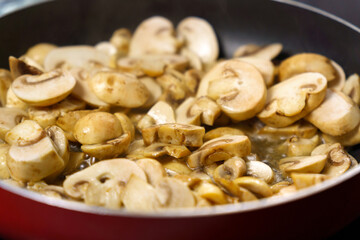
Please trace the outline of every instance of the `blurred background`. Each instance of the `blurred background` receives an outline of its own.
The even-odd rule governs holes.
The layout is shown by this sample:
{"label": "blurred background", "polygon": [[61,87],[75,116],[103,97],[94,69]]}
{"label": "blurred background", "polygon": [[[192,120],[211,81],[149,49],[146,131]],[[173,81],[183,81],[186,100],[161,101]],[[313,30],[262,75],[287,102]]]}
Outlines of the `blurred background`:
{"label": "blurred background", "polygon": [[[355,25],[360,28],[360,16],[359,12],[360,8],[360,0],[293,0],[296,2],[305,3],[323,10],[333,14]],[[4,15],[21,8],[47,1],[48,0],[0,0],[0,16]],[[338,239],[360,239],[360,218],[350,224],[342,230],[330,238],[331,240]],[[281,0],[285,2],[288,0]],[[359,74],[360,72],[360,65],[359,67]]]}

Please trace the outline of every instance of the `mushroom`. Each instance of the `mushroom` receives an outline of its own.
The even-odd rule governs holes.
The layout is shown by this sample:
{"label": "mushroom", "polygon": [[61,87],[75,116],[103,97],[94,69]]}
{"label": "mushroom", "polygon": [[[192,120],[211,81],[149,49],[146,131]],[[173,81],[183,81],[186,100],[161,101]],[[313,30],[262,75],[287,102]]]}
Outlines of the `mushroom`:
{"label": "mushroom", "polygon": [[217,118],[218,118],[221,112],[220,108],[214,101],[207,97],[203,96],[195,99],[191,97],[186,99],[176,110],[176,118],[177,116],[176,123],[188,124],[199,125],[202,123],[212,126]]}
{"label": "mushroom", "polygon": [[161,163],[156,160],[148,158],[144,158],[136,161],[136,163],[145,173],[147,177],[149,183],[154,186],[163,178],[167,176],[164,168],[161,164]]}
{"label": "mushroom", "polygon": [[11,74],[8,70],[4,69],[0,69],[0,106],[5,106],[6,104],[7,92],[12,82],[12,78]]}
{"label": "mushroom", "polygon": [[250,161],[246,162],[246,175],[252,176],[253,177],[258,178],[266,182],[266,183],[270,183],[273,181],[274,177],[274,173],[270,166],[260,161]]}
{"label": "mushroom", "polygon": [[181,145],[176,145],[161,143],[153,143],[145,148],[142,154],[146,157],[158,158],[167,155],[176,158],[182,158],[190,155],[192,153],[185,146]]}
{"label": "mushroom", "polygon": [[163,124],[157,125],[143,129],[142,132],[143,139],[145,144],[149,145],[155,142],[167,143],[177,145],[183,145],[191,147],[200,147],[203,143],[203,137],[205,132],[205,128],[201,127],[190,125],[171,123],[167,124]]}
{"label": "mushroom", "polygon": [[240,157],[244,157],[250,153],[251,149],[251,143],[248,137],[243,135],[238,135],[232,136],[228,135],[230,136],[225,136],[213,139],[205,143],[197,150],[192,153],[187,159],[187,163],[190,168],[197,168],[203,166],[209,165],[215,162],[219,161],[226,160],[235,156]]}
{"label": "mushroom", "polygon": [[203,96],[207,96],[216,101],[221,108],[223,112],[235,121],[239,121],[248,119],[256,115],[264,106],[266,99],[266,87],[263,78],[257,69],[250,64],[237,59],[233,59],[219,63],[206,74],[200,83],[199,88],[197,93],[197,97]]}
{"label": "mushroom", "polygon": [[85,160],[85,156],[86,156],[84,152],[70,152],[69,156],[69,160],[67,165],[66,165],[64,170],[63,171],[63,175],[69,175],[75,172],[79,167],[81,163]]}
{"label": "mushroom", "polygon": [[280,188],[278,192],[274,195],[272,196],[275,197],[281,197],[291,195],[297,192],[297,189],[295,185],[293,184],[286,186]]}
{"label": "mushroom", "polygon": [[259,130],[259,134],[268,134],[284,136],[292,136],[294,135],[301,138],[311,138],[315,136],[318,130],[318,129],[311,124],[305,121],[299,121],[295,123],[294,123],[289,126],[280,128],[273,127],[266,125]]}
{"label": "mushroom", "polygon": [[291,173],[291,177],[297,189],[301,189],[309,187],[320,183],[325,181],[325,180],[329,179],[329,177],[323,174],[305,173]]}
{"label": "mushroom", "polygon": [[213,139],[224,136],[229,135],[244,135],[244,132],[237,128],[231,127],[219,127],[217,128],[216,128],[206,132],[204,136],[204,141],[206,142]]}
{"label": "mushroom", "polygon": [[300,173],[320,173],[324,168],[327,159],[327,155],[321,154],[323,155],[307,156],[303,156],[287,157],[280,160],[278,164],[279,164],[279,169],[284,172],[289,173],[295,172]]}
{"label": "mushroom", "polygon": [[27,114],[24,110],[16,108],[0,108],[0,139],[4,140],[5,138],[6,133],[18,124],[25,118],[27,118]]}
{"label": "mushroom", "polygon": [[2,180],[10,178],[10,174],[8,168],[6,164],[6,156],[10,147],[8,144],[0,144],[0,180]]}
{"label": "mushroom", "polygon": [[32,183],[28,183],[27,187],[25,187],[29,190],[40,193],[41,194],[50,197],[61,199],[68,199],[68,197],[66,196],[63,188],[59,186],[53,185],[49,185],[42,181],[40,182]]}
{"label": "mushroom", "polygon": [[133,159],[135,160],[138,159],[144,158],[144,150],[146,147],[144,143],[143,139],[139,139],[131,142],[126,152],[126,158]]}
{"label": "mushroom", "polygon": [[9,65],[12,77],[14,79],[18,78],[19,76],[26,75],[39,75],[43,73],[43,71],[38,68],[12,56],[10,56],[9,59]]}
{"label": "mushroom", "polygon": [[344,85],[342,92],[348,96],[359,106],[360,104],[360,78],[358,74],[354,74],[350,76],[349,76]]}
{"label": "mushroom", "polygon": [[106,54],[110,57],[109,67],[114,68],[116,68],[117,67],[118,51],[116,47],[111,43],[107,41],[103,41],[101,42],[100,42],[95,45],[95,49],[100,51]]}
{"label": "mushroom", "polygon": [[147,54],[173,54],[177,51],[178,43],[174,35],[174,28],[172,23],[167,19],[163,17],[159,16],[154,16],[143,21],[136,29],[131,40],[129,48],[129,55],[130,57],[146,55]]}
{"label": "mushroom", "polygon": [[310,155],[314,148],[320,144],[320,137],[317,135],[315,135],[311,138],[300,138],[296,136],[289,138],[285,143],[287,146],[287,156],[291,157],[292,156],[305,156]]}
{"label": "mushroom", "polygon": [[160,208],[160,202],[157,195],[157,192],[154,187],[142,179],[136,176],[137,175],[132,175],[129,180],[123,192],[122,201],[126,210],[131,211],[154,211]]}
{"label": "mushroom", "polygon": [[276,194],[280,192],[281,190],[282,189],[287,187],[291,185],[291,183],[287,181],[282,181],[278,182],[274,184],[270,187],[274,195],[275,194]]}
{"label": "mushroom", "polygon": [[223,178],[229,180],[233,180],[244,175],[246,171],[246,164],[244,160],[240,157],[235,156],[226,160],[223,164],[219,165],[215,170],[213,174],[214,179],[215,178]]}
{"label": "mushroom", "polygon": [[6,103],[5,107],[10,108],[16,108],[26,110],[28,106],[27,105],[27,104],[18,98],[13,92],[11,87],[9,87],[6,96]]}
{"label": "mushroom", "polygon": [[242,61],[243,61],[252,65],[259,71],[263,78],[267,87],[271,87],[269,86],[273,85],[275,72],[275,68],[273,63],[269,60],[268,59],[250,56],[249,57],[245,57],[237,58]]}
{"label": "mushroom", "polygon": [[247,189],[236,184],[235,183],[234,181],[227,180],[223,178],[218,178],[213,180],[219,185],[229,193],[229,194],[234,196],[238,198],[241,202],[254,201],[259,199],[251,192]]}
{"label": "mushroom", "polygon": [[17,97],[26,103],[33,106],[48,106],[56,103],[66,98],[71,92],[75,86],[76,80],[70,73],[66,71],[55,70],[50,72],[39,75],[23,75],[14,80],[11,86],[12,90]]}
{"label": "mushroom", "polygon": [[235,179],[234,181],[233,181],[236,185],[247,189],[258,196],[263,197],[269,197],[273,194],[271,189],[267,183],[263,180],[257,178],[246,176]]}
{"label": "mushroom", "polygon": [[249,56],[263,59],[267,60],[271,60],[273,59],[281,53],[283,47],[282,44],[278,43],[274,43],[267,45],[263,46],[259,46],[254,44],[249,44],[243,45],[236,49],[235,53],[233,54],[234,58],[238,57],[242,57]]}
{"label": "mushroom", "polygon": [[159,101],[154,105],[153,105],[151,109],[147,112],[147,115],[151,117],[154,120],[155,124],[175,123],[175,114],[173,108],[167,103],[163,101]]}
{"label": "mushroom", "polygon": [[126,56],[128,53],[130,43],[132,35],[130,31],[131,30],[129,30],[125,28],[121,28],[114,31],[109,41],[110,41],[110,43],[116,47],[118,52],[119,57]]}
{"label": "mushroom", "polygon": [[340,91],[342,90],[345,84],[346,78],[346,77],[345,73],[343,69],[340,65],[333,61],[331,61],[331,65],[333,66],[336,71],[337,72],[336,77],[333,81],[329,82],[328,83],[328,88]]}
{"label": "mushroom", "polygon": [[99,66],[109,66],[110,60],[110,56],[102,51],[98,50],[91,46],[87,46],[69,46],[56,48],[48,53],[44,60],[44,67],[46,71],[50,71],[57,68],[62,67],[64,64],[72,68],[75,67],[86,68],[90,67],[93,63]]}
{"label": "mushroom", "polygon": [[360,142],[360,123],[359,125],[349,132],[343,135],[338,136],[334,136],[327,134],[322,133],[322,137],[326,143],[342,143],[340,144],[346,147],[349,146],[353,146],[359,144]]}
{"label": "mushroom", "polygon": [[45,131],[34,121],[30,120],[25,120],[25,121],[17,125],[6,134],[6,141],[11,144],[7,157],[7,165],[9,169],[11,177],[16,180],[27,182],[34,182],[45,178],[51,175],[54,177],[54,173],[60,173],[64,167],[65,163],[59,154],[59,151],[51,139],[47,136]]}
{"label": "mushroom", "polygon": [[189,60],[189,64],[190,68],[192,68],[201,71],[203,68],[203,64],[201,59],[196,53],[191,50],[187,48],[182,48],[180,52],[180,55],[185,57]]}
{"label": "mushroom", "polygon": [[312,53],[302,53],[291,56],[282,62],[279,67],[279,81],[283,81],[288,79],[296,75],[307,72],[317,72],[321,74],[326,78],[328,82],[334,81],[337,77],[337,71],[331,63],[331,60],[321,55]]}
{"label": "mushroom", "polygon": [[66,194],[71,197],[77,199],[84,199],[87,204],[117,208],[121,206],[121,196],[128,181],[134,175],[146,182],[146,176],[143,170],[134,162],[130,160],[121,158],[119,159],[104,160],[71,175],[66,178],[63,184],[64,189]]}
{"label": "mushroom", "polygon": [[184,81],[187,88],[191,95],[197,94],[196,93],[197,89],[202,77],[203,74],[204,73],[195,69],[188,69],[184,74]]}
{"label": "mushroom", "polygon": [[140,82],[146,87],[149,93],[149,96],[147,100],[141,107],[145,108],[149,108],[155,104],[159,99],[162,94],[162,89],[161,87],[153,78],[149,77],[141,77],[143,78],[139,78]]}
{"label": "mushroom", "polygon": [[329,89],[326,93],[326,97],[319,107],[318,107],[304,118],[318,128],[324,133],[335,136],[343,135],[349,132],[355,128],[359,124],[360,120],[360,111],[357,105],[347,96],[341,92],[336,90]]}
{"label": "mushroom", "polygon": [[218,57],[219,53],[219,48],[217,38],[215,33],[211,25],[205,20],[201,18],[197,17],[187,17],[180,22],[177,27],[177,34],[179,38],[184,40],[184,47],[188,49],[198,55],[201,60],[204,64],[210,64],[213,62],[215,62]]}
{"label": "mushroom", "polygon": [[133,141],[135,137],[135,128],[133,124],[127,115],[123,113],[117,112],[119,113],[114,113],[114,115],[120,122],[122,130],[124,133],[128,133],[130,135],[131,139],[131,141]]}
{"label": "mushroom", "polygon": [[169,208],[178,208],[195,207],[195,199],[190,189],[184,184],[180,180],[173,178],[166,177],[161,179],[158,183],[155,188],[157,191],[157,195],[162,207]]}
{"label": "mushroom", "polygon": [[194,187],[194,191],[201,197],[206,199],[211,202],[217,204],[224,204],[228,203],[226,196],[222,190],[217,186],[211,183],[204,181],[202,181]]}
{"label": "mushroom", "polygon": [[303,117],[320,105],[325,98],[327,81],[324,76],[318,73],[302,73],[275,85],[268,89],[268,94],[265,107],[257,116],[261,121],[272,127],[285,127],[290,125]]}
{"label": "mushroom", "polygon": [[133,108],[142,106],[146,102],[150,95],[148,90],[142,82],[132,75],[118,72],[99,72],[92,76],[89,80],[90,87],[98,98],[106,103],[118,106],[125,107]]}
{"label": "mushroom", "polygon": [[58,47],[57,46],[53,44],[47,43],[39,43],[29,48],[26,53],[25,56],[30,58],[32,59],[39,64],[43,66],[44,65],[44,61],[49,52],[50,52]]}
{"label": "mushroom", "polygon": [[66,138],[63,130],[59,127],[55,125],[51,126],[49,126],[49,127],[45,129],[47,136],[51,137],[50,138],[53,142],[56,148],[58,153],[63,160],[64,162],[64,167],[66,167],[69,161],[70,156],[69,145],[67,138]]}
{"label": "mushroom", "polygon": [[171,176],[180,174],[181,175],[189,175],[193,172],[187,165],[183,160],[173,159],[175,158],[170,158],[165,160],[162,160],[161,162],[167,173]]}

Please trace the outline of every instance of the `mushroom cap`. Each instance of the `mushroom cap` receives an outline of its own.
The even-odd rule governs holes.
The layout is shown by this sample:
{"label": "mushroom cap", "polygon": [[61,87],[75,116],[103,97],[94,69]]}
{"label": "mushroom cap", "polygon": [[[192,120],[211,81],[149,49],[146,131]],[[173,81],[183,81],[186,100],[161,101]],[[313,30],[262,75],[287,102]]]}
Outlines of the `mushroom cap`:
{"label": "mushroom cap", "polygon": [[147,116],[148,115],[154,120],[156,124],[175,123],[175,114],[173,108],[167,103],[163,101],[159,101],[154,105],[153,105],[151,109],[147,112]]}
{"label": "mushroom cap", "polygon": [[47,72],[60,67],[64,64],[66,64],[71,67],[77,67],[86,68],[90,66],[94,63],[101,66],[108,66],[110,62],[110,56],[102,51],[98,50],[91,46],[87,46],[83,45],[84,46],[69,46],[56,48],[49,52],[44,60],[44,67]]}
{"label": "mushroom cap", "polygon": [[107,103],[118,106],[125,107],[133,108],[142,106],[148,99],[150,94],[148,90],[142,82],[132,75],[124,73],[116,72],[99,72],[89,79],[90,86],[97,97],[101,100]]}
{"label": "mushroom cap", "polygon": [[344,71],[342,67],[334,61],[331,60],[331,64],[334,68],[336,71],[336,76],[334,80],[330,82],[328,82],[328,88],[333,89],[340,91],[343,89],[346,80],[346,76]]}
{"label": "mushroom cap", "polygon": [[147,100],[142,106],[144,108],[148,108],[154,105],[159,99],[162,94],[162,89],[161,87],[153,78],[149,77],[141,77],[143,78],[139,78],[140,82],[144,84],[147,89],[149,93],[149,96]]}
{"label": "mushroom cap", "polygon": [[0,139],[5,140],[5,134],[19,123],[25,118],[27,117],[27,113],[24,110],[16,108],[2,108],[1,106],[0,111]]}
{"label": "mushroom cap", "polygon": [[45,132],[37,122],[30,120],[25,120],[11,129],[12,130],[8,131],[5,137],[6,142],[12,145],[23,146],[31,145],[37,142],[46,136]]}
{"label": "mushroom cap", "polygon": [[130,43],[129,50],[129,57],[151,54],[172,54],[176,52],[178,43],[174,35],[174,28],[172,22],[165,18],[160,16],[155,16],[144,20],[139,24],[134,33]]}
{"label": "mushroom cap", "polygon": [[219,63],[208,72],[202,79],[199,86],[197,94],[198,97],[203,96],[207,96],[217,101],[218,105],[221,107],[222,111],[232,119],[238,121],[248,119],[256,115],[262,109],[265,104],[266,98],[266,87],[263,78],[257,69],[252,65],[237,59],[232,59]]}
{"label": "mushroom cap", "polygon": [[43,71],[32,65],[26,63],[26,62],[16,58],[12,56],[10,56],[9,59],[9,65],[11,73],[13,79],[15,79],[20,76],[28,74],[29,75],[38,75],[43,73]]}
{"label": "mushroom cap", "polygon": [[34,106],[48,106],[58,102],[66,98],[71,92],[75,86],[76,82],[75,78],[68,72],[64,71],[55,70],[50,72],[39,75],[34,76],[28,75],[23,75],[14,80],[11,86],[12,90],[17,97],[28,104]]}
{"label": "mushroom cap", "polygon": [[326,96],[323,102],[314,110],[304,118],[318,128],[324,133],[335,136],[343,135],[349,132],[355,128],[359,124],[360,120],[360,111],[357,105],[347,96],[341,92],[336,90],[328,89],[326,92]]}
{"label": "mushroom cap", "polygon": [[305,173],[291,173],[291,177],[297,189],[301,189],[309,187],[320,183],[325,181],[325,180],[329,179],[329,177],[323,174]]}
{"label": "mushroom cap", "polygon": [[275,69],[274,65],[270,60],[262,58],[251,56],[247,56],[249,57],[245,57],[237,58],[240,60],[248,63],[251,64],[259,71],[263,78],[267,87],[273,85],[274,77],[275,73]]}
{"label": "mushroom cap", "polygon": [[273,181],[274,177],[274,173],[270,166],[260,161],[248,161],[246,164],[246,174],[251,176],[257,178],[264,180],[266,183],[270,183]]}
{"label": "mushroom cap", "polygon": [[136,163],[145,173],[147,177],[149,183],[154,186],[163,178],[167,176],[166,172],[164,168],[160,162],[156,160],[149,158],[144,158],[137,160]]}
{"label": "mushroom cap", "polygon": [[257,115],[260,120],[270,126],[275,127],[285,127],[290,125],[303,117],[320,105],[325,97],[326,93],[327,82],[324,76],[318,73],[302,73],[275,85],[268,89],[268,93],[265,108]]}
{"label": "mushroom cap", "polygon": [[78,120],[74,127],[74,136],[80,143],[85,144],[92,144],[103,143],[108,140],[118,137],[123,133],[122,129],[121,124],[117,117],[112,114],[104,112],[94,112],[86,115]]}
{"label": "mushroom cap", "polygon": [[180,22],[177,27],[177,33],[178,37],[184,39],[185,43],[185,47],[193,52],[200,57],[201,61],[205,64],[215,62],[218,57],[219,53],[219,48],[217,38],[215,32],[210,23],[203,19],[198,17],[187,17]]}
{"label": "mushroom cap", "polygon": [[39,43],[33,46],[28,49],[25,55],[26,56],[32,59],[41,65],[45,64],[44,63],[44,61],[49,52],[57,48],[57,46],[53,44],[47,43]]}
{"label": "mushroom cap", "polygon": [[344,94],[345,94],[348,96],[358,105],[360,104],[360,78],[358,74],[352,74],[352,75],[348,77],[346,81],[342,90]]}
{"label": "mushroom cap", "polygon": [[279,169],[287,173],[295,172],[302,173],[320,173],[323,169],[325,165],[327,159],[327,155],[316,155],[312,156],[302,156],[290,157],[284,158],[279,161]]}

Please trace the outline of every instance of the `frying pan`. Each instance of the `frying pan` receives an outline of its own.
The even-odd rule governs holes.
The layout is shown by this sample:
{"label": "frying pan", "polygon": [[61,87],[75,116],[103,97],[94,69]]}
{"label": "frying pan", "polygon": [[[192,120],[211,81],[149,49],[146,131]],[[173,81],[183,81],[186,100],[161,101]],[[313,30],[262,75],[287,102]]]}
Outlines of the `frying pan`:
{"label": "frying pan", "polygon": [[[338,178],[304,190],[292,196],[267,199],[235,205],[226,205],[209,208],[172,210],[160,213],[131,213],[121,210],[117,211],[49,198],[23,189],[13,187],[0,182],[0,235],[7,238],[22,239],[220,239],[274,239],[318,239],[331,235],[360,215],[360,190],[360,167],[356,167]],[[221,57],[231,57],[233,52],[239,45],[247,43],[266,44],[279,41],[284,44],[284,56],[300,52],[314,52],[325,55],[342,65],[347,75],[358,71],[360,51],[360,30],[349,23],[311,7],[290,1],[248,0],[237,1],[223,0],[155,0],[149,1],[137,0],[125,1],[109,0],[105,1],[87,0],[62,0],[40,4],[0,18],[0,67],[8,67],[7,59],[9,55],[20,56],[31,46],[40,42],[50,42],[58,45],[93,44],[109,38],[114,30],[120,27],[127,27],[133,30],[144,19],[154,15],[161,15],[177,23],[186,16],[199,16],[208,20],[217,32],[221,48]],[[360,147],[354,147],[350,152],[360,160]]]}

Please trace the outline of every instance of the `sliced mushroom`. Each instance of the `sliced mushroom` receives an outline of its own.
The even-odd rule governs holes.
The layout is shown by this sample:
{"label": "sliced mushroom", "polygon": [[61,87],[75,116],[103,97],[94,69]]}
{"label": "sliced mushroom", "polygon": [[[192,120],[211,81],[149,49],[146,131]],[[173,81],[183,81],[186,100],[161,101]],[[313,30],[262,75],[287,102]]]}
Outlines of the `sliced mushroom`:
{"label": "sliced mushroom", "polygon": [[64,162],[64,167],[66,167],[69,161],[70,156],[69,145],[68,141],[63,130],[59,127],[55,125],[54,125],[45,129],[47,136],[51,137],[50,138],[53,142],[56,148],[58,153],[63,160]]}
{"label": "sliced mushroom", "polygon": [[219,127],[217,128],[216,128],[206,132],[204,136],[204,141],[206,142],[213,139],[224,136],[229,135],[244,135],[244,132],[239,129],[231,127]]}
{"label": "sliced mushroom", "polygon": [[59,186],[53,185],[49,185],[42,181],[41,182],[31,183],[30,182],[27,186],[27,189],[33,191],[37,192],[43,195],[55,198],[62,199],[68,199],[68,197],[66,196],[63,188]]}
{"label": "sliced mushroom", "polygon": [[101,100],[110,104],[118,106],[125,107],[133,108],[141,106],[146,102],[149,96],[149,92],[143,83],[133,76],[128,74],[117,72],[99,72],[89,79],[90,86],[97,97]]}
{"label": "sliced mushroom", "polygon": [[290,125],[303,117],[320,105],[325,98],[327,82],[324,76],[318,73],[302,73],[271,87],[268,91],[265,108],[257,115],[260,120],[270,126],[275,127],[285,127]]}
{"label": "sliced mushroom", "polygon": [[357,105],[360,105],[360,78],[358,74],[354,74],[350,76],[349,76],[344,85],[343,90],[342,88],[343,93],[350,97]]}
{"label": "sliced mushroom", "polygon": [[9,88],[10,87],[12,82],[12,78],[11,74],[8,70],[4,69],[0,69],[0,106],[5,106],[6,104],[7,93]]}
{"label": "sliced mushroom", "polygon": [[144,158],[144,150],[146,147],[144,143],[143,139],[140,139],[132,141],[129,147],[126,152],[126,157],[130,159],[135,159],[133,160]]}
{"label": "sliced mushroom", "polygon": [[0,108],[0,139],[4,140],[5,138],[5,134],[14,127],[27,117],[27,113],[24,110],[16,108]]}
{"label": "sliced mushroom", "polygon": [[281,190],[282,189],[287,187],[291,185],[291,183],[287,181],[282,181],[278,182],[274,184],[270,187],[274,195],[275,194],[276,194],[280,192]]}
{"label": "sliced mushroom", "polygon": [[254,44],[249,43],[251,44],[245,44],[238,47],[233,54],[233,58],[243,57],[248,56],[254,53],[260,49],[262,48],[258,45]]}
{"label": "sliced mushroom", "polygon": [[120,122],[122,130],[124,133],[128,133],[130,135],[131,139],[131,141],[133,141],[135,137],[135,128],[133,124],[127,115],[123,113],[114,113],[114,115]]}
{"label": "sliced mushroom", "polygon": [[310,138],[314,137],[318,130],[318,129],[311,124],[305,121],[299,121],[289,126],[280,128],[265,126],[259,130],[259,134],[268,134],[284,136],[290,136],[294,135],[301,138]]}
{"label": "sliced mushroom", "polygon": [[160,157],[167,155],[176,158],[182,158],[190,155],[192,153],[184,146],[180,145],[176,145],[161,143],[153,143],[145,148],[143,152],[144,156],[147,157],[157,158]]}
{"label": "sliced mushroom", "polygon": [[359,144],[360,142],[360,124],[357,126],[351,131],[343,135],[338,136],[334,136],[327,134],[322,133],[322,137],[326,143],[342,143],[340,144],[346,147],[349,146],[353,146]]}
{"label": "sliced mushroom", "polygon": [[320,183],[325,181],[325,180],[329,179],[329,177],[323,174],[304,173],[293,173],[292,172],[291,177],[297,189],[301,189],[309,187]]}
{"label": "sliced mushroom", "polygon": [[0,180],[6,179],[10,178],[10,174],[6,163],[6,157],[10,147],[8,144],[0,144]]}
{"label": "sliced mushroom", "polygon": [[11,86],[12,90],[17,97],[28,104],[34,106],[48,106],[53,104],[59,102],[67,97],[71,92],[75,86],[76,82],[75,78],[68,72],[64,71],[55,70],[50,72],[39,75],[32,76],[30,75],[23,75],[14,80]]}
{"label": "sliced mushroom", "polygon": [[146,175],[149,183],[154,186],[163,178],[166,177],[166,172],[164,168],[161,164],[161,163],[156,160],[148,158],[144,158],[136,161],[136,164],[141,168],[142,168]]}
{"label": "sliced mushroom", "polygon": [[213,175],[214,178],[223,178],[229,180],[233,180],[244,175],[246,171],[246,164],[244,160],[240,157],[232,157],[227,160],[222,164],[217,167],[214,172]]}
{"label": "sliced mushroom", "polygon": [[59,173],[64,167],[64,161],[59,154],[57,149],[52,141],[35,121],[27,120],[19,124],[7,133],[6,138],[9,143],[11,143],[7,158],[7,165],[9,168],[11,176],[14,179],[26,182],[30,181],[33,182],[38,181],[56,173]]}
{"label": "sliced mushroom", "polygon": [[334,90],[327,90],[325,99],[319,107],[314,110],[308,115],[304,118],[308,121],[314,125],[318,128],[323,132],[330,135],[337,136],[345,134],[349,132],[355,128],[359,124],[360,120],[360,111],[357,105],[347,96],[341,92]]}
{"label": "sliced mushroom", "polygon": [[44,60],[44,67],[46,71],[50,71],[54,69],[58,68],[66,64],[68,66],[72,68],[73,67],[87,68],[94,64],[101,66],[108,66],[110,62],[110,58],[107,54],[100,51],[91,46],[67,46],[65,47],[61,47],[54,49],[48,53]]}
{"label": "sliced mushroom", "polygon": [[16,108],[26,110],[28,106],[27,105],[27,104],[18,98],[14,93],[11,87],[9,87],[6,96],[6,107],[9,108]]}
{"label": "sliced mushroom", "polygon": [[137,28],[134,33],[130,43],[129,52],[130,57],[143,55],[150,54],[172,54],[177,51],[178,43],[174,35],[174,28],[172,23],[167,19],[163,17],[158,16],[154,16],[143,21]]}
{"label": "sliced mushroom", "polygon": [[267,183],[271,183],[273,181],[274,177],[274,173],[270,166],[260,161],[249,161],[247,162],[246,163],[246,175],[261,179]]}
{"label": "sliced mushroom", "polygon": [[195,199],[192,193],[188,187],[179,180],[173,178],[165,177],[156,185],[156,189],[158,193],[158,197],[163,207],[168,208],[179,208],[194,207],[195,205]]}
{"label": "sliced mushroom", "polygon": [[261,197],[269,197],[273,194],[271,189],[267,183],[263,180],[257,178],[245,176],[235,179],[233,182],[237,185],[245,188],[257,195]]}
{"label": "sliced mushroom", "polygon": [[237,121],[248,119],[256,115],[262,109],[265,104],[266,98],[266,87],[263,78],[257,69],[250,64],[244,62],[236,59],[224,61],[218,64],[204,76],[200,84],[197,94],[198,97],[207,95],[218,103],[224,113],[234,120]]}
{"label": "sliced mushroom", "polygon": [[197,194],[203,198],[204,198],[213,203],[218,204],[224,204],[228,203],[226,196],[220,188],[213,184],[205,181],[202,181],[201,183],[195,186],[194,190]]}
{"label": "sliced mushroom", "polygon": [[197,111],[193,112],[191,110],[195,103],[196,103],[196,99],[193,97],[189,97],[178,106],[175,113],[176,113],[176,122],[179,123],[184,124],[199,125],[197,126],[201,125],[201,121],[200,116],[201,118],[201,112]]}
{"label": "sliced mushroom", "polygon": [[345,84],[346,78],[346,77],[345,73],[343,69],[340,65],[333,61],[331,61],[331,65],[333,66],[336,71],[336,77],[333,81],[329,82],[328,83],[328,88],[340,91],[342,90]]}
{"label": "sliced mushroom", "polygon": [[259,46],[254,44],[248,44],[241,46],[235,51],[234,56],[235,57],[241,57],[248,56],[255,57],[267,60],[271,60],[273,59],[281,53],[283,47],[282,44],[278,43],[274,43],[267,45],[263,46]]}
{"label": "sliced mushroom", "polygon": [[13,79],[15,79],[20,76],[25,75],[39,75],[43,73],[44,72],[34,66],[28,64],[21,60],[11,56],[9,58],[9,65],[11,73]]}
{"label": "sliced mushroom", "polygon": [[121,206],[121,196],[124,188],[132,175],[136,176],[146,182],[146,176],[143,170],[132,161],[127,159],[113,159],[111,160],[105,160],[97,163],[85,169],[71,175],[66,178],[63,184],[64,189],[66,194],[75,199],[84,199],[87,204],[117,208]]}
{"label": "sliced mushroom", "polygon": [[170,105],[163,101],[159,101],[148,111],[147,115],[149,115],[154,120],[156,124],[175,123],[175,114],[173,109]]}
{"label": "sliced mushroom", "polygon": [[53,44],[47,43],[40,43],[33,46],[28,49],[25,55],[26,56],[32,59],[41,65],[45,64],[44,63],[44,61],[49,52],[57,48],[57,46]]}
{"label": "sliced mushroom", "polygon": [[230,181],[223,178],[214,179],[216,180],[214,181],[218,184],[230,194],[238,198],[241,202],[254,201],[258,199],[254,194],[245,188],[238,185],[233,182],[235,181]]}
{"label": "sliced mushroom", "polygon": [[113,32],[113,33],[109,41],[112,44],[116,47],[119,55],[119,57],[125,56],[128,54],[129,48],[130,43],[132,35],[130,31],[131,30],[129,30],[125,28],[120,28]]}
{"label": "sliced mushroom", "polygon": [[293,172],[302,173],[320,173],[324,168],[327,159],[327,155],[317,155],[313,156],[302,156],[290,157],[284,158],[279,161],[279,169],[284,172],[289,173]]}
{"label": "sliced mushroom", "polygon": [[144,84],[147,89],[149,93],[149,96],[147,100],[142,106],[144,108],[148,108],[154,105],[159,99],[162,94],[162,90],[161,87],[153,78],[149,77],[142,77],[144,78],[139,78],[140,82]]}
{"label": "sliced mushroom", "polygon": [[236,136],[225,136],[213,139],[203,144],[199,149],[195,151],[188,157],[187,161],[189,168],[197,168],[203,166],[209,165],[215,162],[225,160],[235,156],[240,157],[244,157],[250,153],[251,149],[251,143],[248,137],[243,135]]}
{"label": "sliced mushroom", "polygon": [[197,89],[202,77],[203,74],[204,73],[195,69],[188,69],[184,74],[184,81],[187,88],[191,95],[197,94],[196,93]]}
{"label": "sliced mushroom", "polygon": [[202,127],[190,125],[170,123],[171,124],[166,124],[156,125],[152,127],[146,128],[142,130],[143,140],[146,145],[150,145],[151,143],[158,142],[171,144],[178,145],[183,145],[193,147],[200,147],[203,143],[203,137],[206,130]]}
{"label": "sliced mushroom", "polygon": [[65,176],[73,173],[78,169],[80,165],[85,159],[85,153],[83,152],[70,152],[69,157],[69,161],[67,165],[66,165],[64,170],[63,171],[63,175],[65,175]]}
{"label": "sliced mushroom", "polygon": [[297,54],[290,57],[285,60],[280,64],[279,69],[279,80],[282,81],[286,80],[296,75],[307,72],[316,72],[320,73],[325,76],[326,80],[330,82],[336,79],[337,75],[337,71],[336,70],[331,63],[331,60],[321,55],[312,53],[300,53],[302,54]]}
{"label": "sliced mushroom", "polygon": [[269,60],[265,58],[254,57],[250,56],[251,57],[245,57],[237,58],[240,60],[253,65],[261,74],[264,80],[267,87],[270,87],[272,84],[273,86],[275,72],[275,68],[272,62]]}
{"label": "sliced mushroom", "polygon": [[106,54],[110,57],[109,67],[114,68],[116,68],[117,67],[118,51],[116,47],[111,43],[107,41],[103,41],[101,42],[100,42],[95,45],[95,49],[100,51]]}
{"label": "sliced mushroom", "polygon": [[320,137],[317,135],[313,136],[315,137],[309,138],[300,138],[296,136],[292,137],[287,140],[285,144],[287,145],[287,156],[291,157],[292,156],[306,156],[310,155],[313,150],[317,146],[320,144]]}
{"label": "sliced mushroom", "polygon": [[122,201],[126,210],[131,211],[154,211],[160,208],[160,202],[157,196],[157,192],[156,192],[155,188],[145,181],[135,175],[132,175],[129,180],[123,192]]}
{"label": "sliced mushroom", "polygon": [[272,196],[275,197],[281,197],[291,195],[297,192],[297,189],[295,185],[293,184],[291,184],[291,185],[280,188],[278,192],[274,195]]}
{"label": "sliced mushroom", "polygon": [[182,175],[189,175],[193,172],[192,171],[187,165],[184,161],[175,159],[169,159],[161,162],[166,171],[170,176],[179,174]]}
{"label": "sliced mushroom", "polygon": [[180,22],[177,27],[177,33],[179,38],[185,40],[185,47],[193,52],[198,55],[203,63],[208,64],[215,62],[218,57],[219,53],[219,48],[218,43],[215,32],[210,24],[205,20],[201,18],[197,17],[187,17]]}
{"label": "sliced mushroom", "polygon": [[194,69],[199,70],[201,71],[203,68],[203,64],[201,59],[196,53],[191,50],[187,48],[182,48],[180,52],[180,55],[186,57],[189,61],[189,66]]}

